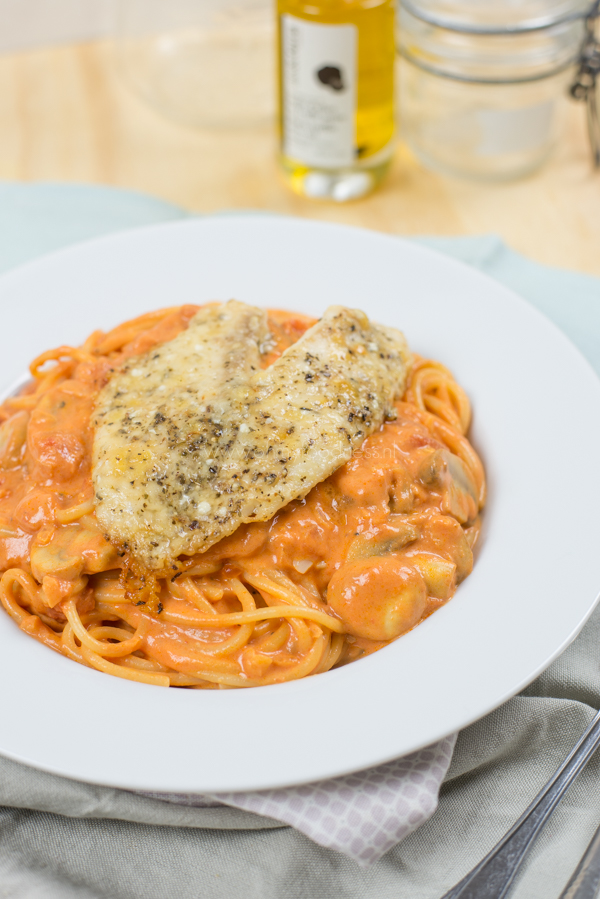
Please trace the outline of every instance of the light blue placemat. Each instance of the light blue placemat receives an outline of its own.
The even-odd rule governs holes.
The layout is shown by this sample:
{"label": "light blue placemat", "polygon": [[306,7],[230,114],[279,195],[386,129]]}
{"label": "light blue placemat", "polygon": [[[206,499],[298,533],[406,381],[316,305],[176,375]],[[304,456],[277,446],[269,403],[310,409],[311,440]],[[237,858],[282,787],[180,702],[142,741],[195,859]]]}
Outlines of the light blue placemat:
{"label": "light blue placemat", "polygon": [[0,184],[0,272],[21,264],[31,259],[73,243],[98,237],[117,231],[147,225],[161,223],[186,217],[187,213],[175,206],[137,192],[83,185],[29,184],[12,184]]}
{"label": "light blue placemat", "polygon": [[[4,271],[35,257],[73,243],[129,228],[185,218],[190,214],[176,206],[140,193],[103,187],[47,184],[0,184],[0,271]],[[558,325],[580,349],[600,375],[600,279],[534,263],[510,249],[495,235],[473,237],[444,238],[438,237],[416,238],[420,243],[461,260],[485,272],[529,300]]]}

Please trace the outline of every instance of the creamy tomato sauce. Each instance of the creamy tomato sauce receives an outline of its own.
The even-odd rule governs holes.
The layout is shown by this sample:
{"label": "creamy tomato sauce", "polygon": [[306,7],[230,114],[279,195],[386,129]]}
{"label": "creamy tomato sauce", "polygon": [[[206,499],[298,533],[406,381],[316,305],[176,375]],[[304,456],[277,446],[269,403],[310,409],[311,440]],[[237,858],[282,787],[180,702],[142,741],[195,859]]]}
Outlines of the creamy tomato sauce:
{"label": "creamy tomato sauce", "polygon": [[[127,660],[116,658],[115,646],[141,627],[129,665],[141,670],[152,665],[175,685],[226,686],[273,682],[318,671],[374,651],[414,627],[453,595],[457,585],[471,572],[484,490],[481,465],[461,432],[411,399],[409,390],[395,408],[395,417],[370,436],[351,460],[301,500],[293,501],[267,522],[245,525],[200,556],[180,559],[180,570],[162,578],[148,575],[109,542],[96,522],[91,478],[92,414],[98,392],[122,362],[178,335],[199,307],[188,306],[147,315],[106,335],[96,332],[81,349],[44,354],[32,365],[33,383],[1,407],[0,444],[0,570],[14,572],[5,584],[6,606],[15,618],[14,601],[42,622],[29,630],[53,648],[98,668],[95,655],[72,636],[60,635],[69,611],[79,615],[95,641],[111,647],[112,668],[125,667]],[[311,318],[273,310],[268,317],[273,338],[262,364],[268,366],[315,322]],[[314,617],[234,621],[235,615],[257,616],[256,610],[290,601],[293,597]],[[451,402],[441,389],[432,393],[435,409]]]}
{"label": "creamy tomato sauce", "polygon": [[[227,559],[243,560],[244,569],[257,573],[279,569],[317,601],[326,596],[327,608],[339,617],[354,640],[347,656],[374,649],[409,629],[450,598],[459,583],[473,570],[472,544],[477,532],[478,507],[475,484],[457,456],[451,459],[457,475],[454,480],[448,468],[449,451],[428,432],[414,408],[403,402],[397,404],[398,417],[364,442],[362,450],[332,476],[312,490],[304,500],[293,502],[267,523],[246,526],[208,552],[204,557],[221,561],[232,571],[236,566]],[[402,602],[396,603],[399,593],[405,594]]]}

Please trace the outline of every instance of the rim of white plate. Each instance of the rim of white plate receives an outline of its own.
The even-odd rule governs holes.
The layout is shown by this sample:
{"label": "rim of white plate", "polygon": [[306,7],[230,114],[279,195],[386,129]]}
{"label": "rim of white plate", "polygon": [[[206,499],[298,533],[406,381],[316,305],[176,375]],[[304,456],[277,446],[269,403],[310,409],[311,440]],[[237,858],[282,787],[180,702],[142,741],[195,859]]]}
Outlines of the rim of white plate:
{"label": "rim of white plate", "polygon": [[[247,302],[317,313],[332,303],[359,306],[376,320],[404,328],[412,348],[447,363],[474,401],[473,439],[486,463],[490,488],[482,543],[474,570],[449,604],[391,646],[350,666],[296,682],[247,690],[204,691],[166,690],[109,677],[65,659],[23,634],[5,614],[0,615],[0,671],[7,686],[0,696],[0,753],[57,774],[99,784],[161,792],[217,792],[274,788],[324,779],[372,766],[428,745],[491,711],[534,679],[573,639],[595,607],[600,581],[600,516],[600,485],[585,482],[585,491],[568,489],[600,435],[600,384],[590,366],[562,333],[530,305],[488,277],[436,252],[396,238],[353,228],[271,216],[244,214],[171,223],[124,232],[71,247],[22,266],[0,278],[4,326],[0,331],[0,385],[12,382],[38,352],[60,343],[81,342],[89,332],[159,306],[235,297]],[[578,529],[558,525],[577,520]]]}

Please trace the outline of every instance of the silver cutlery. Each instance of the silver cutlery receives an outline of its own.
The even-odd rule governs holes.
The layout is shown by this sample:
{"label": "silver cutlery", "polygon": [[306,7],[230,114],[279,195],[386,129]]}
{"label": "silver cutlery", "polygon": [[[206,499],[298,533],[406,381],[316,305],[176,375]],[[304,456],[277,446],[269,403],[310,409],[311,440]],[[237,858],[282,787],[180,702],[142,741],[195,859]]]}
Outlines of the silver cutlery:
{"label": "silver cutlery", "polygon": [[559,899],[596,899],[600,886],[600,826],[591,841],[585,853]]}
{"label": "silver cutlery", "polygon": [[[600,744],[600,712],[598,712],[568,756],[523,814],[500,841],[470,873],[441,898],[444,899],[502,899],[507,893],[519,867],[534,841],[563,796]],[[591,883],[593,878],[592,871],[600,869],[600,830],[594,838],[567,888],[579,889],[574,878],[579,877],[581,882]],[[596,893],[588,892],[563,893],[562,899],[594,899]],[[585,870],[580,869],[587,857]]]}

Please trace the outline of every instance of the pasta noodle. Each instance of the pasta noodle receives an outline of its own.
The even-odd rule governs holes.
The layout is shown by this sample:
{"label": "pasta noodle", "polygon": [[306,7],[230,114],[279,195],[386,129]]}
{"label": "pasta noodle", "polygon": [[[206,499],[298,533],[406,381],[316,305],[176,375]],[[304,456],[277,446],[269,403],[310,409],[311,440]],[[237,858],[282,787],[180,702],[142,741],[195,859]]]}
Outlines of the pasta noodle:
{"label": "pasta noodle", "polygon": [[[160,686],[217,689],[275,684],[326,671],[375,651],[408,630],[448,600],[472,566],[472,549],[479,533],[479,512],[485,501],[485,479],[481,463],[466,436],[470,420],[470,402],[447,368],[436,362],[415,358],[404,397],[396,405],[396,417],[367,439],[351,460],[309,493],[280,510],[271,521],[245,525],[200,555],[179,558],[175,571],[150,573],[111,543],[96,522],[91,474],[92,414],[96,397],[112,372],[127,360],[177,336],[187,325],[199,307],[185,306],[149,312],[106,333],[95,331],[80,348],[63,346],[43,353],[30,365],[31,381],[0,407],[0,602],[22,631],[75,662],[122,678]],[[271,310],[268,321],[273,338],[262,364],[267,367],[314,322],[305,316]]]}

